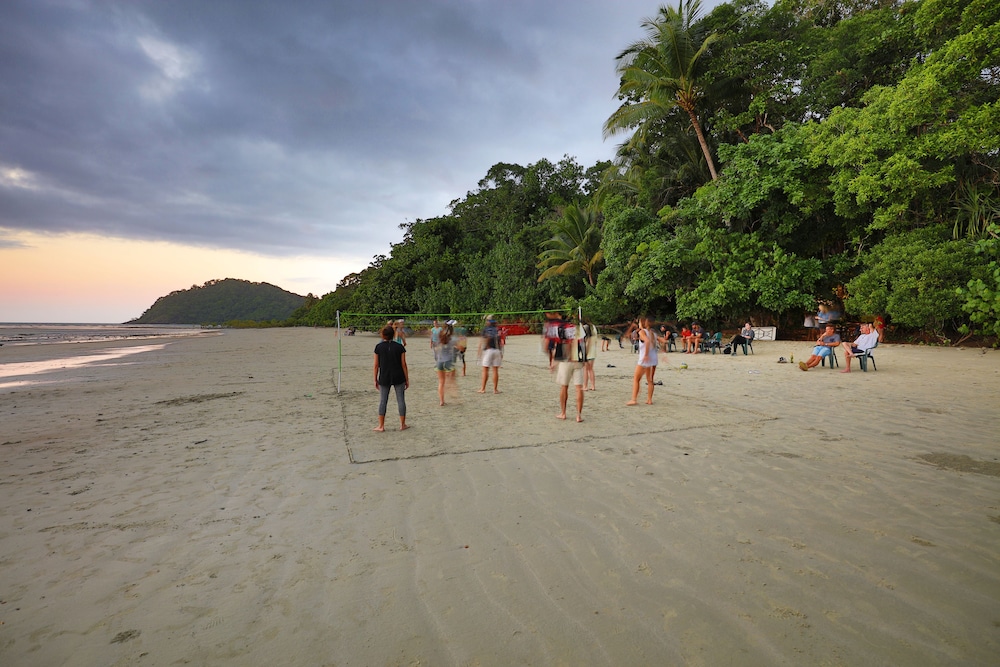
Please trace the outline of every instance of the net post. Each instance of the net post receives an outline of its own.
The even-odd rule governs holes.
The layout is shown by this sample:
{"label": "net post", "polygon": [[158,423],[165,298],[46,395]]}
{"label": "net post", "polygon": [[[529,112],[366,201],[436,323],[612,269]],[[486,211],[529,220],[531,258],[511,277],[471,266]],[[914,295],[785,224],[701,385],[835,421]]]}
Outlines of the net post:
{"label": "net post", "polygon": [[337,338],[338,346],[338,363],[337,386],[337,392],[340,393],[341,389],[342,365],[342,341],[340,321],[340,311],[336,310],[336,317]]}

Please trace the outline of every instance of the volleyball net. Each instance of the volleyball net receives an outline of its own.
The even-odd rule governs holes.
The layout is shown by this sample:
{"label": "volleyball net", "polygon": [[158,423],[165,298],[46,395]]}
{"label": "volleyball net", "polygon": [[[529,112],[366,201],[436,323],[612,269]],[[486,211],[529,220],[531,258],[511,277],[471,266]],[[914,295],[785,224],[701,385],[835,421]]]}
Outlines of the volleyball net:
{"label": "volleyball net", "polygon": [[[386,326],[401,324],[406,336],[413,337],[429,336],[436,320],[440,326],[453,321],[455,330],[467,336],[478,336],[489,317],[494,318],[502,332],[506,335],[541,334],[546,321],[554,316],[561,317],[572,317],[575,310],[567,308],[553,308],[544,310],[518,311],[492,311],[445,313],[374,313],[336,312],[336,323],[338,347],[337,372],[337,390],[340,394],[343,369],[343,336],[361,333],[379,333]],[[576,309],[575,314],[582,319],[582,310]]]}

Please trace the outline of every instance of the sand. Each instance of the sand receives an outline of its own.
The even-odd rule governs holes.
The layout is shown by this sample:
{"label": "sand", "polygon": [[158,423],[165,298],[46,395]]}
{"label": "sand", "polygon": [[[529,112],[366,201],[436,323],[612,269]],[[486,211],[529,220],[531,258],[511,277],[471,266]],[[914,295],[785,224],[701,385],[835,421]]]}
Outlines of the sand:
{"label": "sand", "polygon": [[[617,347],[597,360],[597,392],[587,392],[583,423],[556,420],[558,392],[534,337],[510,339],[498,394],[478,394],[479,370],[472,359],[455,404],[439,407],[427,339],[410,344],[409,430],[400,433],[392,399],[385,433],[374,433],[377,394],[371,380],[373,336],[343,337],[344,370],[337,393],[338,341],[330,329],[240,331],[169,342],[136,354],[38,376],[59,381],[0,390],[0,665],[993,665],[1000,654],[1000,352],[884,345],[876,350],[877,371],[844,374],[823,367],[804,373],[777,357],[806,358],[808,343],[759,341],[752,356],[668,354],[661,362],[653,406],[625,407],[636,357]],[[0,363],[42,362],[52,347],[0,349]],[[110,343],[78,345],[79,355],[122,346]]]}

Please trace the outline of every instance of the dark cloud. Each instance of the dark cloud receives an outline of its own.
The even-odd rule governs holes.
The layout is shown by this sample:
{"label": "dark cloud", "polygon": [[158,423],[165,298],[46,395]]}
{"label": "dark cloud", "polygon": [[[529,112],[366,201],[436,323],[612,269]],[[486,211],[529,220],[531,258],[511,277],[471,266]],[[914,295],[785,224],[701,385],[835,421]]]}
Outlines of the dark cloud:
{"label": "dark cloud", "polygon": [[573,155],[586,166],[613,155],[614,145],[601,143],[601,125],[614,106],[614,55],[640,34],[639,22],[658,6],[648,1],[420,0],[254,2],[245,0],[89,1],[8,0],[0,4],[0,228],[56,232],[84,231],[126,238],[163,240],[284,255],[304,251],[373,256],[399,237],[399,222],[446,213],[448,202],[466,194],[496,161],[527,163]]}

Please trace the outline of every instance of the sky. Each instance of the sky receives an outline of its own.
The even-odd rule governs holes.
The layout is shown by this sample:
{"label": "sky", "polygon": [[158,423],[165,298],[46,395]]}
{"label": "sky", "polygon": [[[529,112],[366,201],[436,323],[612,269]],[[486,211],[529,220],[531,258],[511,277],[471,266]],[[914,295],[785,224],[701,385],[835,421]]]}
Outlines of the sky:
{"label": "sky", "polygon": [[121,322],[140,316],[158,297],[214,279],[232,278],[271,283],[291,292],[321,296],[404,238],[399,225],[449,213],[448,204],[474,190],[492,165],[502,161],[524,165],[571,156],[585,168],[612,157],[623,136],[602,139],[602,124],[617,106],[615,56],[642,35],[641,20],[654,15],[660,2],[642,0],[3,0],[0,4],[0,322]]}

